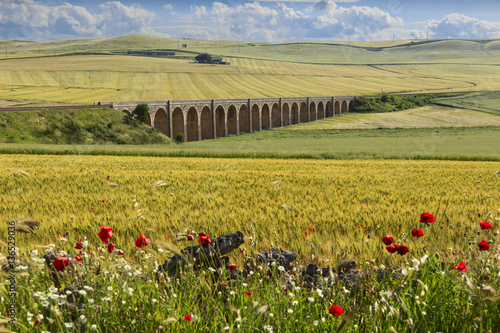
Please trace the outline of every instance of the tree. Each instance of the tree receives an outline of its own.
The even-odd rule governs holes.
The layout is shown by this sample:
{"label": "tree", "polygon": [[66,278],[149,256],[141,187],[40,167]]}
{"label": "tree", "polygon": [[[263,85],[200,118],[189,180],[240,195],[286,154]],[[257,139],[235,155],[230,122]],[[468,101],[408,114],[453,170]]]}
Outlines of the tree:
{"label": "tree", "polygon": [[143,103],[137,105],[133,112],[133,116],[139,121],[143,123],[147,121],[149,117],[149,107],[147,104]]}
{"label": "tree", "polygon": [[199,63],[211,63],[212,59],[212,58],[208,53],[204,53],[195,57],[195,60]]}

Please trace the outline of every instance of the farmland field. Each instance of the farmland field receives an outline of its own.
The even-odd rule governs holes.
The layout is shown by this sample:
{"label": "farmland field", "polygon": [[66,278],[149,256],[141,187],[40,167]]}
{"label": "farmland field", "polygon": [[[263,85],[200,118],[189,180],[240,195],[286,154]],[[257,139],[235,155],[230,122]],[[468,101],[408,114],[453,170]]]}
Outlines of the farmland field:
{"label": "farmland field", "polygon": [[[114,38],[32,43],[14,42],[1,42],[0,46],[7,49],[7,55],[0,58],[0,104],[9,104],[12,100],[16,104],[51,103],[91,103],[97,101],[195,99],[343,95],[370,95],[385,92],[434,92],[500,90],[500,72],[497,41],[436,40],[419,43],[402,42],[389,45],[378,43],[354,43],[350,45],[339,43],[283,43],[279,44],[226,42],[191,40],[186,50],[175,49],[180,40],[174,39],[133,35]],[[145,49],[150,48],[168,49],[177,51],[176,57],[163,58],[134,56],[126,56],[127,49]],[[194,56],[205,51],[231,62],[230,66],[198,64],[193,63]]]}
{"label": "farmland field", "polygon": [[[7,221],[22,217],[31,217],[41,222],[41,227],[32,234],[16,233],[16,244],[30,269],[31,279],[18,275],[19,324],[17,331],[28,332],[33,325],[28,313],[44,315],[40,328],[56,332],[72,319],[64,305],[53,307],[54,291],[47,291],[51,285],[45,263],[37,263],[49,244],[67,252],[69,257],[80,254],[84,259],[85,267],[72,260],[72,269],[62,276],[64,285],[84,283],[86,290],[78,314],[86,320],[75,323],[76,327],[95,325],[99,331],[119,331],[125,327],[153,332],[165,327],[169,331],[225,330],[250,332],[257,328],[270,327],[277,331],[305,331],[311,328],[332,331],[342,320],[328,315],[330,304],[341,305],[346,312],[346,330],[354,332],[395,329],[400,332],[442,330],[448,326],[460,332],[487,331],[498,327],[499,302],[480,301],[496,295],[499,284],[498,224],[500,219],[500,189],[498,185],[498,163],[486,162],[416,161],[327,161],[122,157],[3,155],[0,164],[0,220]],[[185,239],[187,233],[206,232],[211,238],[240,230],[246,237],[245,248],[230,254],[230,262],[242,269],[249,256],[274,246],[296,252],[300,265],[315,263],[322,267],[333,267],[346,260],[355,260],[368,275],[383,267],[403,266],[402,280],[376,281],[373,275],[360,286],[317,284],[320,291],[307,289],[296,272],[291,285],[281,285],[280,279],[267,279],[257,269],[225,287],[212,287],[210,272],[196,273],[188,269],[177,283],[143,283],[154,278],[154,268],[168,257],[167,251],[193,244]],[[100,226],[113,227],[111,242],[124,251],[123,257],[107,253],[97,235]],[[404,256],[388,253],[380,239],[386,235],[394,236],[396,244],[405,243],[411,251]],[[97,253],[103,274],[97,275],[90,268],[92,253]],[[142,232],[152,242],[143,249],[137,249],[133,243]],[[449,267],[465,260],[467,281]],[[438,221],[425,225],[418,221],[422,212],[433,213]],[[490,250],[482,253],[476,244],[483,240],[490,242]],[[490,220],[494,229],[479,230],[479,221]],[[74,249],[76,242],[87,240],[89,245],[80,252]],[[422,228],[423,238],[411,237],[412,228]],[[460,316],[448,316],[465,306],[469,308]],[[165,186],[151,186],[161,179]],[[3,248],[7,240],[2,233]],[[129,270],[130,277],[120,275]]]}

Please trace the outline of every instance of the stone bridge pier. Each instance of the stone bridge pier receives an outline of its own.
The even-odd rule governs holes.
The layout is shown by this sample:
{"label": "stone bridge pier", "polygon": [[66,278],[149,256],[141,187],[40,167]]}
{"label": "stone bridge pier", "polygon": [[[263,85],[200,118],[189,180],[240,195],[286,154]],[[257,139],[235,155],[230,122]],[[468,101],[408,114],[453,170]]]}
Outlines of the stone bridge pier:
{"label": "stone bridge pier", "polygon": [[236,99],[187,100],[145,101],[113,102],[112,107],[121,111],[127,115],[131,115],[136,106],[141,103],[149,104],[149,117],[145,123],[154,127],[164,134],[174,140],[179,133],[184,133],[185,141],[197,141],[235,135],[245,132],[261,131],[262,129],[280,127],[323,119],[335,116],[350,110],[356,98],[352,96],[332,96],[328,97],[294,97],[272,98]]}

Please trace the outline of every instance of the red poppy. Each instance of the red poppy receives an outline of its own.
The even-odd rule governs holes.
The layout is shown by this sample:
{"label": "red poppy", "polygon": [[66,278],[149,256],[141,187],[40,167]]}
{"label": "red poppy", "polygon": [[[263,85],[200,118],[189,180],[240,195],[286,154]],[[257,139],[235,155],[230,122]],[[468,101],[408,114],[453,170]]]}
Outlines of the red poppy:
{"label": "red poppy", "polygon": [[387,246],[386,249],[389,253],[395,253],[397,251],[396,247],[392,246]]}
{"label": "red poppy", "polygon": [[251,296],[252,294],[252,293],[247,291],[246,293],[245,291],[246,296]]}
{"label": "red poppy", "polygon": [[468,267],[467,269],[465,262],[463,260],[462,263],[461,261],[457,267],[453,266],[452,265],[452,269],[455,269],[461,272],[464,271],[468,271]]}
{"label": "red poppy", "polygon": [[409,250],[407,246],[403,244],[399,245],[395,244],[394,247],[396,248],[396,252],[401,255],[404,255],[409,252]]}
{"label": "red poppy", "polygon": [[481,251],[485,251],[489,249],[489,243],[485,240],[482,241],[478,244],[479,248]]}
{"label": "red poppy", "polygon": [[54,268],[58,271],[64,271],[67,266],[69,266],[70,263],[68,258],[61,257],[57,257],[52,264]]}
{"label": "red poppy", "polygon": [[122,250],[118,249],[117,252],[118,255],[123,255],[124,252]]}
{"label": "red poppy", "polygon": [[386,245],[389,245],[393,243],[394,242],[394,238],[391,236],[385,236],[382,238],[382,242]]}
{"label": "red poppy", "polygon": [[113,233],[113,229],[110,227],[105,227],[101,226],[101,230],[98,234],[99,238],[105,243],[107,243],[109,242],[109,238],[111,238]]}
{"label": "red poppy", "polygon": [[345,310],[341,307],[336,305],[332,305],[329,310],[329,314],[331,314],[333,316],[340,316],[344,311]]}
{"label": "red poppy", "polygon": [[433,214],[425,212],[420,215],[420,222],[425,223],[432,223],[436,222],[436,220]]}
{"label": "red poppy", "polygon": [[210,237],[208,236],[200,236],[199,240],[200,244],[204,247],[209,245],[209,243],[211,243]]}
{"label": "red poppy", "polygon": [[492,224],[487,221],[483,221],[485,222],[480,222],[480,228],[483,230],[488,229],[492,229]]}
{"label": "red poppy", "polygon": [[194,237],[192,235],[188,234],[187,236],[187,240],[190,241],[194,240]]}
{"label": "red poppy", "polygon": [[424,234],[422,230],[420,229],[413,229],[412,232],[412,236],[415,237],[419,238],[423,236]]}
{"label": "red poppy", "polygon": [[201,237],[205,237],[206,235],[206,233],[202,232],[200,232],[198,236]]}
{"label": "red poppy", "polygon": [[235,270],[237,266],[234,264],[232,264],[226,267],[231,271]]}
{"label": "red poppy", "polygon": [[184,317],[183,318],[187,321],[191,321],[192,317],[191,315],[184,315]]}
{"label": "red poppy", "polygon": [[108,253],[112,253],[115,248],[115,245],[111,243],[109,243],[107,248],[108,252]]}
{"label": "red poppy", "polygon": [[150,244],[150,240],[147,238],[146,238],[144,234],[141,234],[139,238],[137,239],[135,243],[136,247],[141,248],[143,248],[149,244]]}
{"label": "red poppy", "polygon": [[78,256],[75,256],[75,260],[79,262],[83,260],[83,259]]}
{"label": "red poppy", "polygon": [[77,242],[75,248],[76,249],[82,249],[83,247],[83,242]]}
{"label": "red poppy", "polygon": [[38,318],[34,323],[35,326],[39,326],[40,322]]}

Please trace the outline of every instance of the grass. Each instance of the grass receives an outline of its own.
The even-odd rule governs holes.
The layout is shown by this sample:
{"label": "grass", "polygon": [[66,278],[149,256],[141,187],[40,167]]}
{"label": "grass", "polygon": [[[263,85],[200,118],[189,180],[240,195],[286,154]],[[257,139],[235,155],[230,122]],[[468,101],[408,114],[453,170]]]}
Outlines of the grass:
{"label": "grass", "polygon": [[169,139],[154,129],[124,115],[119,111],[107,108],[85,108],[81,109],[63,109],[30,111],[0,112],[0,143],[45,144],[86,144],[90,145],[97,144],[165,144],[170,143]]}
{"label": "grass", "polygon": [[475,110],[492,114],[499,116],[500,114],[500,106],[499,102],[500,98],[500,92],[496,91],[493,92],[475,93],[462,96],[444,98],[440,98],[435,101],[442,105],[446,105],[451,107]]}
{"label": "grass", "polygon": [[448,107],[437,105],[430,105],[424,107],[394,112],[384,113],[357,113],[351,112],[342,114],[335,117],[313,122],[301,124],[287,129],[294,130],[359,129],[402,128],[429,128],[452,127],[476,127],[487,126],[500,127],[500,118],[494,115],[471,110]]}
{"label": "grass", "polygon": [[53,145],[31,144],[4,144],[0,146],[0,153],[7,154],[111,155],[138,156],[152,156],[234,158],[323,159],[417,159],[499,161],[500,157],[497,147],[500,140],[500,129],[496,127],[476,128],[394,129],[355,130],[294,130],[290,128],[276,129],[213,140],[185,143],[178,145],[145,145],[141,146],[123,145]]}
{"label": "grass", "polygon": [[[0,92],[4,105],[6,100],[33,101],[60,103],[92,103],[96,101],[192,99],[343,95],[373,95],[382,92],[439,92],[500,90],[500,72],[497,41],[437,40],[404,44],[358,43],[351,44],[311,42],[270,44],[264,43],[242,43],[226,41],[181,40],[148,36],[133,35],[107,39],[90,39],[43,42],[1,42],[0,47],[9,49],[6,56],[0,58]],[[175,49],[179,43],[188,43],[188,49],[177,50],[179,56],[163,58],[130,56],[125,54],[128,49]],[[230,66],[198,64],[191,63],[194,56],[206,50],[213,55],[221,55],[231,62]]]}
{"label": "grass", "polygon": [[[498,224],[500,220],[498,201],[498,163],[438,161],[323,161],[126,157],[3,155],[0,161],[0,219],[7,222],[20,217],[31,217],[41,222],[41,227],[32,234],[15,234],[20,269],[15,274],[18,306],[16,332],[52,331],[76,332],[84,330],[100,332],[143,331],[154,332],[198,332],[202,331],[277,332],[335,331],[342,325],[342,332],[395,331],[399,332],[444,331],[464,332],[493,331],[500,325]],[[169,249],[180,249],[193,243],[186,240],[186,234],[207,233],[211,238],[239,230],[247,237],[243,249],[229,254],[229,262],[236,265],[240,275],[232,278],[228,270],[221,268],[216,275],[208,270],[197,271],[188,265],[182,275],[156,278],[155,268],[170,256]],[[356,286],[319,279],[313,289],[303,280],[300,268],[310,263],[332,268],[346,260],[355,260],[362,273]],[[246,266],[252,255],[274,246],[296,252],[295,270],[288,270],[288,282],[283,283],[285,273],[257,264],[253,269]],[[54,284],[42,256],[53,248],[66,252],[72,263],[60,277],[61,286]],[[107,253],[105,245],[97,236],[100,226],[112,227],[115,231],[109,241],[125,252],[123,256]],[[386,235],[393,236],[396,244],[406,244],[411,252],[403,256],[388,253],[380,239]],[[71,285],[84,289],[77,301],[77,311],[68,310],[65,304],[72,295],[60,291]],[[377,279],[377,271],[398,267],[402,275]],[[143,249],[134,247],[135,240],[142,232],[152,242]],[[427,225],[419,222],[422,212],[433,213],[438,222]],[[342,307],[345,312],[336,318],[328,313],[332,304]],[[6,262],[7,237],[3,232],[0,261]],[[490,242],[489,251],[479,251],[477,243],[483,240]],[[481,231],[479,221],[489,220],[494,228]],[[463,261],[469,270],[462,272],[450,269]],[[77,242],[87,240],[89,245],[80,251],[74,248]],[[417,228],[423,231],[423,238],[413,238],[410,233]],[[167,186],[151,187],[156,180],[163,180]],[[0,311],[6,314],[7,302],[1,302]],[[83,259],[82,264],[75,261],[75,254]],[[2,298],[11,299],[2,288]],[[99,263],[100,275],[94,268]]]}

